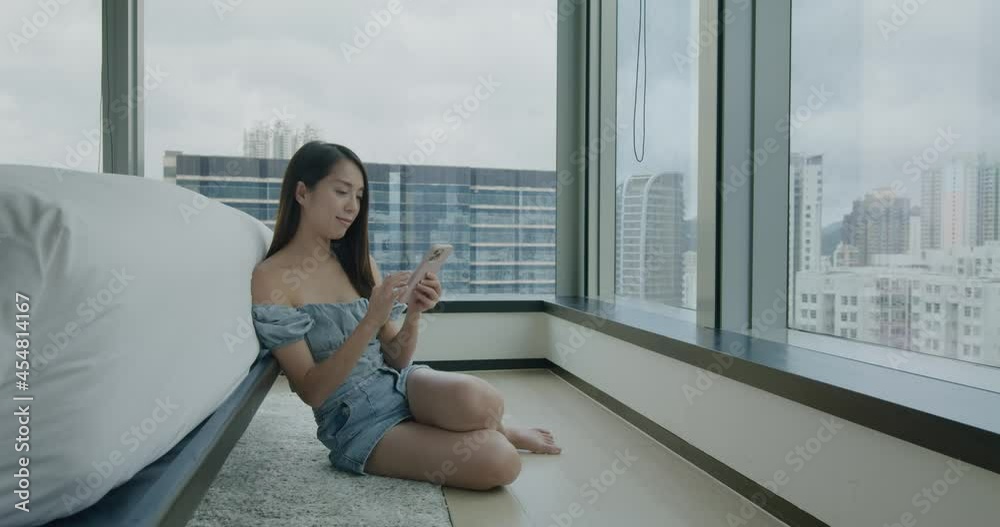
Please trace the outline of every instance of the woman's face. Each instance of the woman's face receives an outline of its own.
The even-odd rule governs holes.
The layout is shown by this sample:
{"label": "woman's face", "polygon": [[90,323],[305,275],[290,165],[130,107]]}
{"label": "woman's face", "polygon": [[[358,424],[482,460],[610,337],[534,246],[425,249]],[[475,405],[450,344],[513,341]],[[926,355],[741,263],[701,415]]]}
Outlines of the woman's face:
{"label": "woman's face", "polygon": [[299,182],[297,198],[302,207],[302,220],[309,223],[314,230],[331,239],[343,238],[351,224],[359,220],[358,216],[361,209],[362,197],[365,190],[361,171],[350,161],[342,160],[334,165],[330,173],[316,184],[312,191],[307,191],[304,183]]}

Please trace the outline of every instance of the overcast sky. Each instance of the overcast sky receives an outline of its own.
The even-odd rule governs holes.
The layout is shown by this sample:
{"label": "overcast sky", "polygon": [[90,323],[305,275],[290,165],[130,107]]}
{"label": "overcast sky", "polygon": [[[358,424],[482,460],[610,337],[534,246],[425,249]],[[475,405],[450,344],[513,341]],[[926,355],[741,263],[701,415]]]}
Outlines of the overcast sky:
{"label": "overcast sky", "polygon": [[[164,150],[211,155],[240,155],[244,127],[283,114],[297,127],[315,122],[325,139],[351,145],[366,162],[401,162],[417,149],[416,140],[435,145],[424,163],[553,170],[555,166],[556,33],[549,17],[557,0],[463,1],[400,1],[401,11],[382,26],[370,13],[387,5],[387,1],[357,2],[246,0],[220,16],[210,0],[146,1],[146,64],[166,76],[146,97],[146,174],[161,178]],[[824,225],[838,220],[865,191],[900,180],[913,199],[919,198],[919,184],[902,172],[905,161],[933,144],[938,129],[951,127],[961,138],[950,152],[984,152],[996,159],[1000,137],[1000,59],[995,26],[1000,10],[989,0],[928,0],[886,40],[878,21],[892,22],[892,4],[903,0],[794,1],[792,109],[804,103],[813,86],[833,94],[792,136],[792,151],[825,154]],[[39,16],[36,1],[5,2],[0,53],[0,161],[50,165],[77,161],[66,149],[81,144],[79,168],[97,170],[98,151],[87,152],[87,131],[96,128],[99,119],[100,63],[99,3],[95,0],[73,0],[25,43],[11,44],[10,35],[25,32],[23,17]],[[696,69],[678,69],[672,52],[686,53],[688,39],[699,36],[691,1],[647,2],[645,158],[641,164],[633,158],[632,112],[634,102],[638,0],[622,1],[619,16],[618,179],[637,173],[677,171],[686,174],[688,218],[694,215],[696,131]],[[447,121],[447,110],[475,92],[482,78],[494,86],[474,112]],[[380,32],[348,60],[343,50],[367,24]],[[445,134],[440,142],[431,138],[437,128]]]}

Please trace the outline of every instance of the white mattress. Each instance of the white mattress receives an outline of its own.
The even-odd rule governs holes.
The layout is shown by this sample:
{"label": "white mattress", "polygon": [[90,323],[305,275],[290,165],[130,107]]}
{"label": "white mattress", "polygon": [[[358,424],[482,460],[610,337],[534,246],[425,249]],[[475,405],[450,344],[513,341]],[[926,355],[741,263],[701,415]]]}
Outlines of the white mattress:
{"label": "white mattress", "polygon": [[[17,390],[16,366],[11,354],[0,362],[0,395],[8,402],[16,396],[32,396],[33,401],[14,401],[29,407],[27,450],[14,451],[20,424],[9,412],[2,420],[0,439],[9,449],[0,459],[0,526],[36,525],[83,510],[164,453],[209,415],[234,390],[260,352],[250,319],[250,280],[252,269],[265,255],[272,231],[251,216],[172,184],[137,177],[58,171],[50,168],[0,165],[0,339],[8,350],[15,339],[15,293],[27,294],[29,343],[27,390]],[[28,483],[30,513],[17,510],[17,487]],[[29,478],[12,478],[27,459]]]}

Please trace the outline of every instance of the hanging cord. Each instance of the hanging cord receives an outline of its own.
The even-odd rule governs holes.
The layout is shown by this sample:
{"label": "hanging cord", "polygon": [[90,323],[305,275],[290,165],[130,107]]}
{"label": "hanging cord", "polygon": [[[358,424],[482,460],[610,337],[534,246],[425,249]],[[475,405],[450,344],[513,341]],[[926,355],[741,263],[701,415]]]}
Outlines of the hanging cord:
{"label": "hanging cord", "polygon": [[[640,0],[640,7],[637,42],[636,76],[633,115],[633,151],[636,161],[641,163],[644,159],[646,126],[646,76],[647,64],[646,53],[646,33],[645,29],[646,21],[645,8],[646,4],[646,0]],[[641,149],[636,147],[636,123],[638,103],[639,77],[640,67],[639,63],[640,51],[642,58],[642,99],[643,103],[642,120]]]}

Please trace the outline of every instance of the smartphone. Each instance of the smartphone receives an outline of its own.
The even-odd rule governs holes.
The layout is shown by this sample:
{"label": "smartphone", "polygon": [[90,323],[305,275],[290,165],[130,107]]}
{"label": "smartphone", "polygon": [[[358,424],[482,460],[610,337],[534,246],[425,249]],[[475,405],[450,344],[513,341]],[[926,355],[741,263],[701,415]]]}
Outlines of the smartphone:
{"label": "smartphone", "polygon": [[408,304],[413,296],[413,292],[416,286],[429,272],[438,273],[446,260],[451,254],[453,250],[453,246],[449,244],[433,244],[424,256],[422,261],[415,271],[412,273],[400,302]]}

